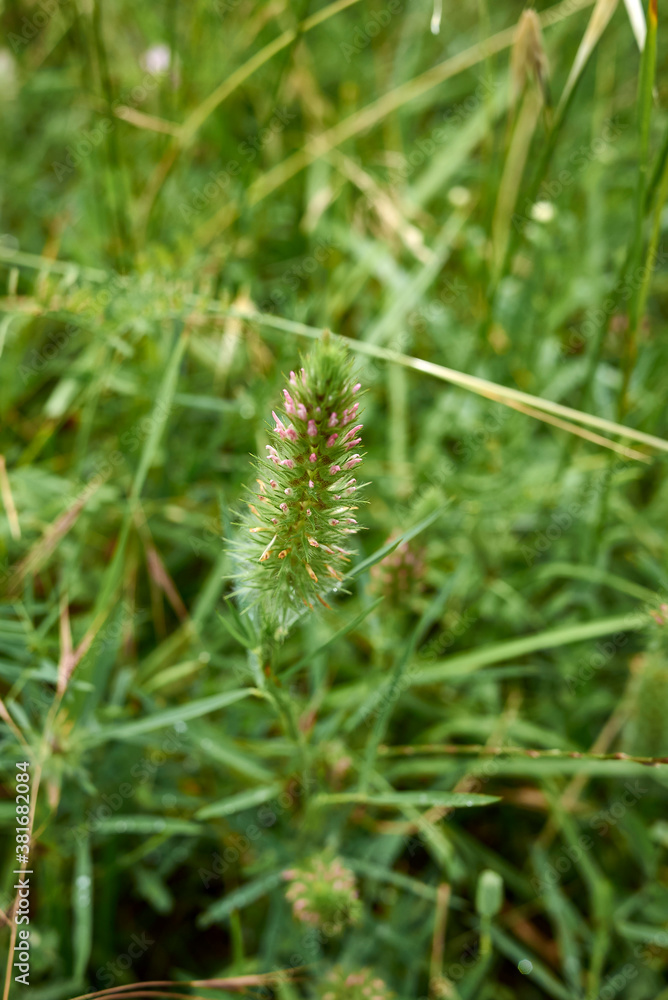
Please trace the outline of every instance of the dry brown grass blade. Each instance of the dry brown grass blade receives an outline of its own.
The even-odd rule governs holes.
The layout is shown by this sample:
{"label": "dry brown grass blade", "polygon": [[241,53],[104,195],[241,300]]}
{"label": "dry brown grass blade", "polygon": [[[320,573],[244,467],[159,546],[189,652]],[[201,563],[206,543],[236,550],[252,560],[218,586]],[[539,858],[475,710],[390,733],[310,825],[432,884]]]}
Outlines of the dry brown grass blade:
{"label": "dry brown grass blade", "polygon": [[114,115],[119,118],[140,129],[147,130],[178,137],[181,127],[178,123],[171,122],[165,119],[150,115],[128,106],[120,105],[113,109]]}
{"label": "dry brown grass blade", "polygon": [[444,956],[448,909],[451,895],[451,886],[447,883],[442,883],[438,886],[435,912],[430,963],[430,974],[429,981],[430,991],[434,997],[448,995],[444,991],[448,984],[443,983],[443,960]]}
{"label": "dry brown grass blade", "polygon": [[152,581],[165,595],[175,613],[182,623],[189,618],[189,613],[153,541],[143,510],[138,504],[134,514],[139,536],[144,550],[148,571]]}
{"label": "dry brown grass blade", "polygon": [[[258,179],[249,190],[249,201],[252,206],[258,202],[295,173],[336,146],[376,125],[389,114],[426,93],[438,85],[509,47],[514,43],[518,27],[513,25],[474,45],[388,92],[378,99],[342,121],[311,141],[300,151]],[[581,9],[591,5],[592,0],[565,0],[540,15],[541,25],[552,25]]]}
{"label": "dry brown grass blade", "polygon": [[327,158],[339,171],[365,195],[369,203],[373,208],[382,224],[397,235],[407,250],[411,253],[422,263],[430,263],[434,256],[433,251],[425,244],[423,234],[416,226],[409,222],[389,195],[364,168],[337,149],[330,152]]}
{"label": "dry brown grass blade", "polygon": [[548,70],[548,62],[543,43],[540,19],[535,10],[529,8],[523,12],[518,22],[518,29],[511,56],[510,70],[511,84],[510,106],[514,108],[528,81],[532,76],[536,81],[546,104],[549,103]]}
{"label": "dry brown grass blade", "polygon": [[[590,753],[597,754],[606,754],[616,738],[622,730],[631,710],[629,697],[630,689],[630,684],[621,702],[615,710],[609,717],[592,745]],[[590,775],[578,774],[573,777],[561,794],[561,806],[567,814],[572,813],[583,791],[590,779]],[[536,842],[546,851],[559,831],[559,822],[553,814],[543,828]]]}
{"label": "dry brown grass blade", "polygon": [[7,517],[11,535],[14,540],[19,540],[21,537],[20,525],[16,508],[13,498],[5,461],[4,455],[0,455],[0,493]]}
{"label": "dry brown grass blade", "polygon": [[498,281],[505,258],[509,240],[511,223],[530,148],[543,102],[540,93],[535,89],[530,89],[526,92],[520,108],[505,162],[497,198],[492,225],[492,273],[494,285]]}
{"label": "dry brown grass blade", "polygon": [[76,648],[73,648],[69,622],[69,611],[66,595],[61,601],[60,624],[61,652],[58,666],[57,687],[56,691],[58,698],[62,697],[75,670],[90,648],[104,622],[108,616],[108,612],[100,613],[95,619]]}
{"label": "dry brown grass blade", "polygon": [[297,967],[268,973],[250,974],[225,978],[173,982],[168,980],[163,980],[129,983],[75,996],[70,1000],[96,1000],[101,997],[110,1000],[115,996],[125,997],[134,996],[157,996],[177,998],[182,996],[189,1000],[198,1000],[194,994],[181,994],[173,992],[174,987],[194,987],[210,989],[224,989],[230,991],[244,990],[252,986],[270,985],[296,978],[307,967]]}
{"label": "dry brown grass blade", "polygon": [[[552,417],[564,418],[564,429],[571,430],[566,421],[591,427],[643,444],[663,452],[668,452],[668,441],[650,434],[568,406],[475,376],[371,343],[340,336],[341,342],[346,344],[351,351],[399,365],[464,388],[508,406],[516,402],[535,412],[530,414],[543,421],[545,412]],[[238,313],[244,318],[274,329],[316,339],[322,336],[322,330],[299,322],[281,319],[270,314],[252,313]],[[608,447],[616,444],[603,436],[598,443]],[[230,308],[222,308],[222,312],[231,314]]]}
{"label": "dry brown grass blade", "polygon": [[141,233],[145,231],[153,204],[174,163],[182,151],[188,147],[207,118],[236,90],[260,68],[295,41],[298,36],[311,30],[348,7],[360,2],[360,0],[337,0],[304,21],[297,29],[289,29],[265,46],[225,79],[209,96],[196,107],[177,130],[174,145],[166,152],[154,171],[142,195],[138,209],[138,228]]}
{"label": "dry brown grass blade", "polygon": [[561,112],[569,99],[574,88],[611,18],[617,6],[618,0],[597,0],[579,47],[561,96],[557,110],[557,116]]}
{"label": "dry brown grass blade", "polygon": [[[258,178],[247,190],[247,203],[254,206],[316,160],[329,154],[331,150],[348,140],[367,131],[393,112],[447,80],[475,66],[512,45],[516,37],[517,25],[513,25],[455,55],[415,78],[395,88],[314,138],[309,139],[301,149]],[[238,206],[231,214],[229,205],[225,205],[195,231],[195,242],[205,244],[221,233],[238,216]],[[555,24],[582,9],[592,5],[593,0],[564,0],[540,15],[541,26],[546,27]]]}
{"label": "dry brown grass blade", "polygon": [[529,406],[516,402],[506,401],[505,405],[534,418],[580,437],[592,443],[609,449],[626,458],[643,462],[647,464],[651,464],[652,459],[644,453],[615,442],[603,436],[579,427],[571,422],[543,413]]}
{"label": "dry brown grass blade", "polygon": [[90,483],[71,507],[62,514],[44,533],[41,539],[35,544],[30,552],[16,566],[8,584],[8,596],[15,596],[24,579],[28,574],[38,572],[45,564],[53,553],[64,536],[71,530],[88,501],[97,491],[105,480],[101,476],[99,481]]}
{"label": "dry brown grass blade", "polygon": [[0,717],[12,731],[16,737],[18,741],[24,745],[28,745],[22,733],[10,715],[2,699],[0,697]]}

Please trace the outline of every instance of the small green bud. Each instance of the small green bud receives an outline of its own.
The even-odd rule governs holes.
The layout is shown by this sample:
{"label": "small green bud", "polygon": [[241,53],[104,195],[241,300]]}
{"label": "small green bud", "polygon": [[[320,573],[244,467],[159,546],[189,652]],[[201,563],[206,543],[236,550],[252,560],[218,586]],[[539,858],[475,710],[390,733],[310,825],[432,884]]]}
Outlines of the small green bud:
{"label": "small green bud", "polygon": [[476,892],[476,911],[481,917],[490,918],[496,915],[501,909],[503,902],[503,881],[500,875],[492,870],[486,869],[481,872],[478,880]]}

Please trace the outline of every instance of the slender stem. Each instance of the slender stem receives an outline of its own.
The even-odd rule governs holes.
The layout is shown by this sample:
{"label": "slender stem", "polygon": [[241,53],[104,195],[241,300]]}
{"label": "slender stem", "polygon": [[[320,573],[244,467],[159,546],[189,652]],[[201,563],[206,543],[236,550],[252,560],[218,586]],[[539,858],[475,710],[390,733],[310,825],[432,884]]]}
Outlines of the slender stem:
{"label": "slender stem", "polygon": [[[639,266],[642,253],[643,230],[646,213],[646,199],[649,151],[649,138],[656,60],[657,17],[655,0],[650,0],[647,15],[647,36],[642,56],[638,94],[638,113],[639,155],[634,226],[631,254],[632,270]],[[637,335],[641,317],[642,281],[629,299],[628,329],[621,387],[618,404],[618,418],[622,420],[629,407],[628,390],[637,355]]]}
{"label": "slender stem", "polygon": [[597,761],[622,761],[654,767],[668,765],[668,757],[653,757],[630,755],[622,752],[604,753],[569,751],[554,749],[538,749],[515,746],[499,746],[452,744],[426,744],[413,746],[379,746],[378,755],[386,757],[432,755],[436,754],[470,756],[500,756],[563,759],[577,759]]}

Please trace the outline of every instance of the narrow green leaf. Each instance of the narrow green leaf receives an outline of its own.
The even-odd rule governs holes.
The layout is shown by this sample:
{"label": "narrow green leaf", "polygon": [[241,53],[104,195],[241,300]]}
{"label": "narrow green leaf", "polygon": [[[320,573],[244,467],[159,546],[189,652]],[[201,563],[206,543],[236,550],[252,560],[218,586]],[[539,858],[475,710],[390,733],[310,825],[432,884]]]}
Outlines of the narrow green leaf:
{"label": "narrow green leaf", "polygon": [[451,808],[457,808],[487,805],[499,801],[499,797],[487,795],[437,791],[432,790],[423,792],[416,792],[412,791],[375,794],[371,793],[355,792],[334,793],[317,795],[313,802],[317,804],[333,804],[356,803],[379,807],[398,808],[409,806],[426,808],[436,806]]}
{"label": "narrow green leaf", "polygon": [[163,379],[151,417],[151,427],[145,442],[133,482],[131,492],[131,499],[136,499],[140,495],[148,473],[154,458],[171,410],[178,380],[179,369],[187,341],[187,333],[182,320],[175,323],[177,332],[175,344],[165,370]]}
{"label": "narrow green leaf", "polygon": [[573,995],[535,955],[529,952],[525,944],[520,945],[513,938],[501,931],[496,927],[492,927],[491,934],[495,947],[516,966],[521,961],[529,958],[531,969],[527,974],[543,992],[557,1000],[574,1000]]}
{"label": "narrow green leaf", "polygon": [[230,617],[222,615],[219,611],[216,613],[219,620],[228,633],[241,645],[248,649],[252,649],[255,644],[253,640],[243,632],[238,623]]}
{"label": "narrow green leaf", "polygon": [[194,815],[198,819],[204,820],[214,817],[230,816],[269,801],[280,793],[283,787],[281,783],[277,782],[269,786],[235,794],[225,798],[202,808]]}
{"label": "narrow green leaf", "polygon": [[233,911],[242,909],[266,895],[283,883],[282,871],[278,870],[260,877],[242,886],[216,902],[201,914],[197,921],[198,928],[206,928],[212,924],[221,922],[228,917]]}
{"label": "narrow green leaf", "polygon": [[100,820],[96,826],[95,833],[104,835],[121,834],[135,834],[148,835],[153,834],[176,835],[190,835],[199,836],[203,831],[203,827],[197,823],[176,818],[164,818],[159,816],[143,815],[120,815],[108,819]]}
{"label": "narrow green leaf", "polygon": [[331,636],[327,640],[314,650],[310,652],[287,670],[281,673],[281,679],[284,680],[312,662],[314,658],[318,656],[333,645],[340,639],[353,630],[383,602],[384,598],[380,597],[374,601],[357,615]]}
{"label": "narrow green leaf", "polygon": [[466,676],[485,666],[541,650],[554,649],[565,645],[597,638],[614,633],[636,631],[643,628],[647,622],[645,616],[638,612],[542,632],[523,638],[509,640],[457,655],[428,667],[420,667],[418,659],[415,664],[416,669],[411,672],[411,684],[417,686],[438,683],[459,676]]}
{"label": "narrow green leaf", "polygon": [[433,903],[437,900],[438,896],[436,888],[421,881],[364,859],[344,857],[342,859],[345,865],[358,875],[383,883],[393,885],[416,895]]}
{"label": "narrow green leaf", "polygon": [[178,723],[197,718],[239,701],[254,693],[254,689],[248,688],[224,693],[197,700],[132,721],[105,726],[85,738],[83,742],[87,746],[98,745],[113,739],[122,740],[130,739],[138,735]]}
{"label": "narrow green leaf", "polygon": [[445,508],[441,507],[423,519],[414,526],[380,548],[374,553],[360,562],[346,575],[346,579],[358,576],[390,554],[401,544],[410,540],[419,534],[437,520]]}

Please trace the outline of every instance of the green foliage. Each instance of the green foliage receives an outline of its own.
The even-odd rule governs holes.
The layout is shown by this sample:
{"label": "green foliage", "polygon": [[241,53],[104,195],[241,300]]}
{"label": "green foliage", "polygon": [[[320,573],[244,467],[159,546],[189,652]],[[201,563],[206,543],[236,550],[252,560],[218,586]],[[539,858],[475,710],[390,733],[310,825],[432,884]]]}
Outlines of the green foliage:
{"label": "green foliage", "polygon": [[[650,2],[642,57],[627,13],[640,5],[578,0],[523,13],[521,4],[382,0],[308,4],[218,0],[139,4],[16,0],[0,6],[0,675],[2,907],[11,913],[16,879],[16,763],[26,761],[32,792],[31,999],[60,1000],[136,982],[171,981],[166,993],[312,1000],[353,996],[471,1000],[662,998],[668,964],[666,785],[666,746],[667,262],[668,130],[665,45]],[[317,857],[340,858],[356,921],[334,934],[293,918],[284,875]],[[321,392],[342,420],[364,390],[364,506],[357,536],[329,522],[358,496],[331,489],[331,474],[362,449],[315,412]],[[250,455],[264,456],[268,444],[295,469],[259,458],[267,502],[248,514]],[[291,369],[296,371],[282,437],[266,424]],[[291,488],[280,535],[245,532],[278,515],[271,495]],[[310,488],[300,469],[314,452],[318,474]],[[316,451],[304,451],[310,419],[316,421]],[[333,563],[322,545],[350,551]],[[3,921],[2,954],[12,937]]]}

